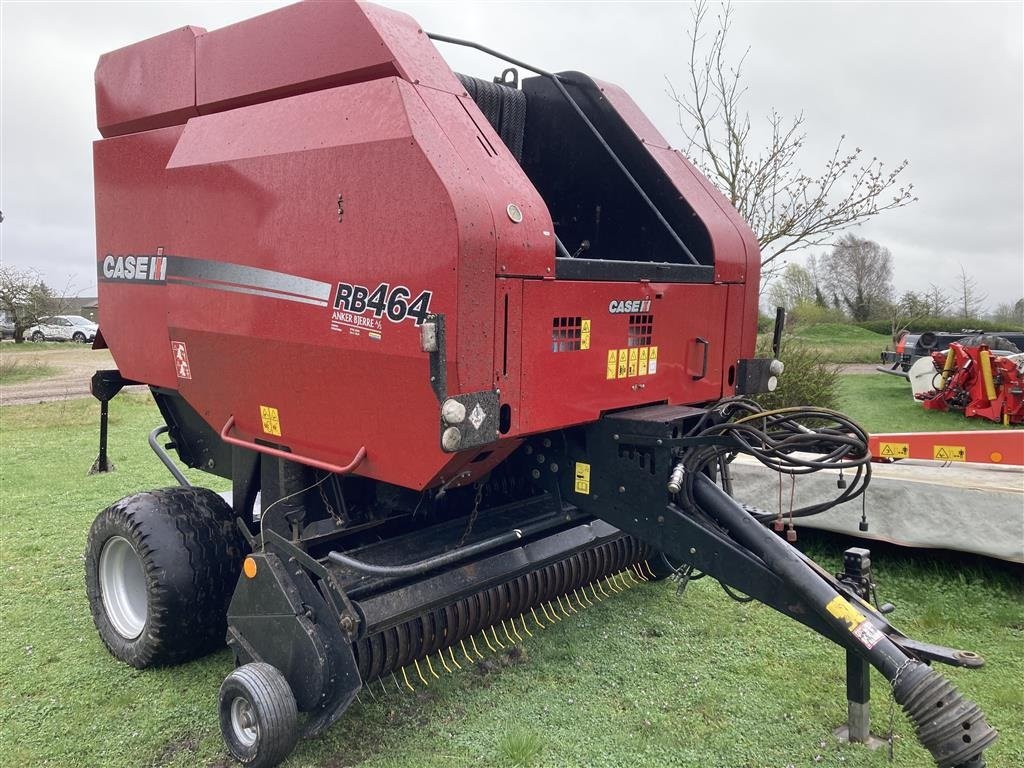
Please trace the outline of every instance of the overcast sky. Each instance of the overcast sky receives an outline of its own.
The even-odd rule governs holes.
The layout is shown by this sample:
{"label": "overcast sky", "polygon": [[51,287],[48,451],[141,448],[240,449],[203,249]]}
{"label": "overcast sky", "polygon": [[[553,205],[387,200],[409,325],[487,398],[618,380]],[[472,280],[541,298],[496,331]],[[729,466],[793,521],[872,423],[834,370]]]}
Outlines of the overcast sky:
{"label": "overcast sky", "polygon": [[[805,171],[814,172],[840,135],[891,165],[910,160],[905,176],[921,200],[908,208],[883,214],[855,231],[893,251],[897,291],[938,284],[955,289],[961,263],[973,273],[992,306],[1024,297],[1024,3],[741,3],[736,9],[732,43],[737,51],[749,45],[747,106],[755,122],[775,108],[785,115],[805,113],[808,141]],[[70,280],[77,294],[95,295],[95,253],[90,144],[96,137],[92,73],[99,54],[187,24],[214,29],[276,7],[284,3],[212,2],[43,3],[0,1],[2,63],[2,135],[0,139],[0,256],[4,263],[36,268],[57,291]],[[683,80],[690,6],[680,2],[413,3],[383,2],[412,14],[426,30],[472,39],[549,70],[577,69],[624,86],[675,146],[682,143],[674,106],[666,94],[665,77]],[[498,73],[503,65],[477,54],[442,45],[442,52],[454,69],[483,77]]]}

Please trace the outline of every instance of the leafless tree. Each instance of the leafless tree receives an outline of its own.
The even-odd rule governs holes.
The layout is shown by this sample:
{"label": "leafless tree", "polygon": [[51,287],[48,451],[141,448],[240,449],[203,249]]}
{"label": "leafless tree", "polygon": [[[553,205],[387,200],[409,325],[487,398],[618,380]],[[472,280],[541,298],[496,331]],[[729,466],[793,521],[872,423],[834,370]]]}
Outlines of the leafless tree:
{"label": "leafless tree", "polygon": [[802,303],[814,303],[816,299],[816,285],[814,277],[809,270],[798,264],[789,263],[781,272],[777,280],[773,281],[768,291],[768,299],[771,307],[782,306],[789,310]]}
{"label": "leafless tree", "polygon": [[932,282],[927,291],[923,292],[923,297],[928,306],[928,315],[935,317],[939,317],[946,313],[950,306],[950,298],[946,291]]}
{"label": "leafless tree", "polygon": [[709,4],[702,0],[693,9],[686,85],[678,90],[669,79],[669,93],[677,105],[679,126],[688,142],[686,153],[720,189],[750,225],[762,248],[762,278],[769,278],[782,267],[781,255],[825,243],[838,233],[884,211],[900,208],[915,201],[912,184],[903,184],[901,176],[907,165],[906,159],[888,171],[876,156],[866,161],[859,146],[851,151],[844,147],[845,135],[839,138],[829,160],[816,175],[805,173],[799,166],[800,152],[806,140],[803,113],[789,120],[773,110],[767,118],[771,137],[763,149],[752,145],[750,116],[743,106],[744,86],[743,69],[749,49],[737,59],[730,58],[727,48],[733,10],[728,3],[723,6],[713,30],[708,29]]}
{"label": "leafless tree", "polygon": [[987,297],[987,293],[982,292],[978,287],[976,279],[968,273],[961,263],[960,268],[961,278],[956,292],[958,308],[961,318],[965,320],[979,318],[982,313],[981,308]]}
{"label": "leafless tree", "polygon": [[908,290],[890,308],[891,339],[895,344],[902,333],[909,330],[915,323],[931,314],[931,307],[927,297]]}
{"label": "leafless tree", "polygon": [[869,319],[887,305],[892,289],[892,256],[889,250],[872,241],[848,233],[838,240],[831,252],[820,259],[820,266],[823,270],[831,291],[841,299],[842,303],[856,322]]}
{"label": "leafless tree", "polygon": [[31,269],[24,269],[5,265],[0,268],[0,308],[14,327],[15,342],[19,343],[23,341],[24,330],[39,322],[39,318],[53,312],[53,295],[49,288],[43,283],[39,273]]}
{"label": "leafless tree", "polygon": [[14,341],[21,344],[24,340],[24,331],[39,322],[42,317],[67,312],[72,289],[72,282],[70,278],[61,297],[57,296],[43,281],[40,274],[34,269],[2,265],[0,269],[0,309],[14,327]]}

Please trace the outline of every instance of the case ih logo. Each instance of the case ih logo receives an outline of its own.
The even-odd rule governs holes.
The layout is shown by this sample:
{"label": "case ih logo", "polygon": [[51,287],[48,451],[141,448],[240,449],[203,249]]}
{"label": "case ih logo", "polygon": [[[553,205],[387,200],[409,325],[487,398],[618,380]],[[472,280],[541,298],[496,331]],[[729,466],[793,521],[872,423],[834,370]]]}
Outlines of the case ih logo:
{"label": "case ih logo", "polygon": [[167,262],[167,257],[162,255],[119,255],[107,254],[99,265],[101,280],[110,281],[164,282],[166,278]]}
{"label": "case ih logo", "polygon": [[643,300],[612,300],[609,304],[608,310],[610,314],[625,314],[642,313],[650,311],[651,302],[648,298]]}

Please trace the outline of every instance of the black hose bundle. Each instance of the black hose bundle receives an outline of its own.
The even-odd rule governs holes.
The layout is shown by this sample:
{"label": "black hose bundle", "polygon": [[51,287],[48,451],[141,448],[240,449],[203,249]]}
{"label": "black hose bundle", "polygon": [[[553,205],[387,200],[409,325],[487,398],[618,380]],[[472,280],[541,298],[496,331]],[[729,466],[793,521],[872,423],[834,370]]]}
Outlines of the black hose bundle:
{"label": "black hose bundle", "polygon": [[[834,499],[791,510],[787,516],[793,518],[814,515],[862,495],[868,486],[871,474],[868,435],[861,427],[843,414],[825,408],[799,407],[764,410],[755,402],[744,398],[733,398],[721,402],[709,410],[701,420],[686,436],[694,446],[680,450],[680,461],[685,471],[678,496],[683,507],[694,511],[693,484],[698,474],[721,470],[724,488],[729,491],[728,463],[739,453],[748,454],[776,472],[793,476],[810,474],[824,469],[840,470],[839,493]],[[751,510],[751,514],[761,522],[767,522],[777,515],[763,510]],[[847,482],[846,472],[852,474]]]}

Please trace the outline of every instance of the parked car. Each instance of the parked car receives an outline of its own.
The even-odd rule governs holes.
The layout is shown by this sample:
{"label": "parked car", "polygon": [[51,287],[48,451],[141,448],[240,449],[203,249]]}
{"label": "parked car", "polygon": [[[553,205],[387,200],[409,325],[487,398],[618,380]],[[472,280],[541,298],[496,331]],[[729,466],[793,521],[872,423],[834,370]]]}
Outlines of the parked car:
{"label": "parked car", "polygon": [[0,322],[0,339],[13,339],[15,334],[15,328],[13,324],[5,321]]}
{"label": "parked car", "polygon": [[27,329],[24,334],[24,338],[35,342],[48,341],[73,341],[83,343],[94,341],[99,325],[84,317],[76,315],[60,315],[40,319],[40,323]]}
{"label": "parked car", "polygon": [[1011,353],[1016,353],[1024,348],[1024,334],[1012,332],[985,332],[966,330],[956,332],[940,331],[935,332],[913,333],[904,332],[897,342],[895,351],[885,351],[881,353],[882,364],[889,367],[884,370],[879,366],[879,371],[901,375],[909,371],[914,362],[924,356],[930,356],[932,352],[947,350],[951,342],[957,342],[970,346],[977,346],[984,344],[994,350]]}

